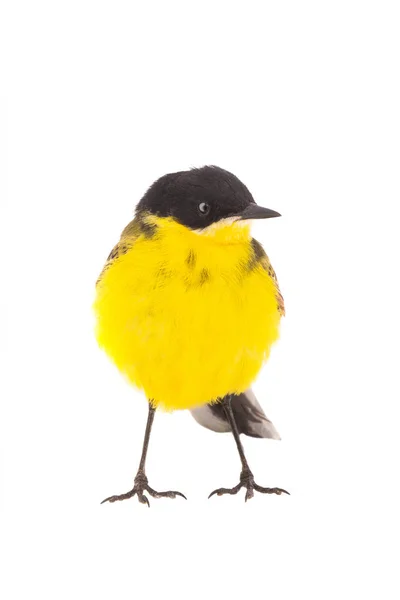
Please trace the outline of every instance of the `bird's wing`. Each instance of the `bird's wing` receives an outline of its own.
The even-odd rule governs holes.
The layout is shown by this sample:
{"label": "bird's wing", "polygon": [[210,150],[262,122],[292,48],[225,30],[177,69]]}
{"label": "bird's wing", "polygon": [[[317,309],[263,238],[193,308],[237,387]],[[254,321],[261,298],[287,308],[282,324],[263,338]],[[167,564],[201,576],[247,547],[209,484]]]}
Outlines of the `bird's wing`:
{"label": "bird's wing", "polygon": [[113,248],[108,256],[105,264],[96,283],[96,286],[100,282],[105,272],[117,259],[128,251],[132,246],[137,238],[143,233],[142,228],[142,224],[136,216],[125,228],[122,233],[119,241]]}
{"label": "bird's wing", "polygon": [[[234,416],[239,432],[252,437],[263,438],[269,438],[277,440],[281,439],[276,429],[270,420],[266,416],[253,391],[250,388],[243,393],[232,396],[231,405]],[[230,425],[227,419],[224,408],[221,402],[207,404],[191,410],[191,414],[200,425],[217,432],[226,432],[231,431]]]}
{"label": "bird's wing", "polygon": [[252,241],[253,257],[252,261],[254,265],[260,264],[264,270],[268,273],[275,286],[275,290],[277,303],[279,312],[283,317],[285,314],[285,309],[284,300],[280,290],[277,277],[275,272],[264,249],[260,243],[253,238]]}

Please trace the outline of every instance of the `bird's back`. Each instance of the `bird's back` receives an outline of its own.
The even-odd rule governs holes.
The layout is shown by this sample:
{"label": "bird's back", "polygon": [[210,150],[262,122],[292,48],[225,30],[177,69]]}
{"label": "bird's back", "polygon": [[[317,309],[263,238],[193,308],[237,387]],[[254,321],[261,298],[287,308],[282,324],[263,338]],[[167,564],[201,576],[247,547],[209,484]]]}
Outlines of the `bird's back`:
{"label": "bird's back", "polygon": [[222,397],[229,393],[240,393],[251,386],[278,335],[280,317],[284,310],[275,275],[261,246],[251,238],[248,227],[234,223],[215,229],[212,236],[191,231],[171,219],[152,216],[140,221],[136,220],[125,229],[120,242],[112,252],[99,280],[95,304],[98,340],[120,370],[156,404],[168,410],[192,408]]}

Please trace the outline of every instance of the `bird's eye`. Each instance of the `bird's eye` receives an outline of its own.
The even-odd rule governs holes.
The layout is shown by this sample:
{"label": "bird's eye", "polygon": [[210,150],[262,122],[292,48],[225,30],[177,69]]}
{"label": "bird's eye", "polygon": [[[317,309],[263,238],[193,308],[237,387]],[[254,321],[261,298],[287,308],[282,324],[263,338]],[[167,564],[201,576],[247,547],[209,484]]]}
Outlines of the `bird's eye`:
{"label": "bird's eye", "polygon": [[202,215],[206,215],[208,214],[210,210],[210,206],[208,203],[204,202],[203,202],[199,204],[198,208],[200,212]]}

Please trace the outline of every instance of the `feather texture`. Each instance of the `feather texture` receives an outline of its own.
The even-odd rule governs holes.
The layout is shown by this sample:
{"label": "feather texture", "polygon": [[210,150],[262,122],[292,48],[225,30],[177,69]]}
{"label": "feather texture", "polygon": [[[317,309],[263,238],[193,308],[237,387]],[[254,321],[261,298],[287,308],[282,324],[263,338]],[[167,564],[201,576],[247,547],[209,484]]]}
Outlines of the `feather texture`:
{"label": "feather texture", "polygon": [[283,302],[274,272],[260,244],[251,238],[249,227],[231,221],[199,234],[169,218],[140,215],[125,228],[120,241],[111,253],[98,281],[95,304],[97,340],[129,380],[144,392],[154,404],[167,410],[193,408],[233,393],[239,394],[248,389],[268,356],[272,345],[278,338],[280,318],[284,311]]}

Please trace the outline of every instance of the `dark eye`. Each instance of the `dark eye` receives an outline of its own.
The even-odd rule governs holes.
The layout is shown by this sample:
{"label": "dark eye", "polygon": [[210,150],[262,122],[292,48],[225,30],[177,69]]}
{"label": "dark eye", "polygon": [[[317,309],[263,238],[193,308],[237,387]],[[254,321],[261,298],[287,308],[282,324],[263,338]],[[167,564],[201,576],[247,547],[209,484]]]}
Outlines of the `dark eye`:
{"label": "dark eye", "polygon": [[200,212],[202,215],[206,215],[208,214],[210,210],[210,206],[208,203],[204,202],[203,202],[199,204],[198,208]]}

